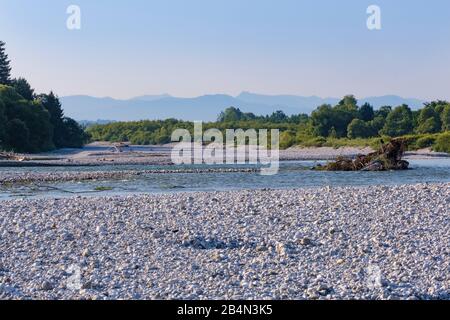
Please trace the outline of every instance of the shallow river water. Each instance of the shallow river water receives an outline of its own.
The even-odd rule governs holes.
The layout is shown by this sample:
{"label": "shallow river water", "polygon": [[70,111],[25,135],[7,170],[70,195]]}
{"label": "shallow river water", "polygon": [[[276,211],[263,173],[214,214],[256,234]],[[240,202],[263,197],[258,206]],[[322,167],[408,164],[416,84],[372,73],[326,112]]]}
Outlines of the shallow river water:
{"label": "shallow river water", "polygon": [[[450,182],[450,158],[419,160],[411,160],[411,169],[406,171],[376,172],[321,172],[309,170],[319,162],[305,161],[281,162],[279,173],[272,176],[261,176],[259,172],[207,173],[180,173],[152,174],[136,176],[125,180],[108,180],[73,182],[47,182],[28,184],[0,188],[0,200],[15,198],[41,197],[88,196],[120,195],[142,193],[158,193],[231,190],[272,188],[273,189],[314,187],[323,186],[391,185],[442,182]],[[73,171],[87,171],[142,170],[196,168],[211,168],[211,166],[200,166],[121,166],[44,168],[0,168],[0,171],[19,172],[27,171],[38,172]],[[216,166],[217,169],[226,166]]]}

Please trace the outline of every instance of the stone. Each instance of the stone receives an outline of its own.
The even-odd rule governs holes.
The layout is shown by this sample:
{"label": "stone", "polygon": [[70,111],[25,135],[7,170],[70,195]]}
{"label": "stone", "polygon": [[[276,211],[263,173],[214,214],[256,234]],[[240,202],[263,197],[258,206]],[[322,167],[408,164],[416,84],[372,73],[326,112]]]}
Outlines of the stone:
{"label": "stone", "polygon": [[312,244],[312,240],[308,238],[302,238],[298,241],[300,245],[304,246],[308,246]]}
{"label": "stone", "polygon": [[71,233],[65,233],[62,235],[62,239],[65,241],[74,241],[75,239],[74,235]]}
{"label": "stone", "polygon": [[41,286],[41,290],[44,291],[50,291],[54,289],[54,284],[52,282],[48,281],[44,281]]}
{"label": "stone", "polygon": [[82,289],[92,289],[94,287],[92,281],[87,281],[82,284]]}
{"label": "stone", "polygon": [[92,254],[91,250],[88,248],[87,248],[83,250],[82,255],[84,257],[90,257]]}
{"label": "stone", "polygon": [[286,256],[287,254],[287,248],[285,244],[278,242],[277,241],[275,248],[276,251],[278,255],[282,256]]}

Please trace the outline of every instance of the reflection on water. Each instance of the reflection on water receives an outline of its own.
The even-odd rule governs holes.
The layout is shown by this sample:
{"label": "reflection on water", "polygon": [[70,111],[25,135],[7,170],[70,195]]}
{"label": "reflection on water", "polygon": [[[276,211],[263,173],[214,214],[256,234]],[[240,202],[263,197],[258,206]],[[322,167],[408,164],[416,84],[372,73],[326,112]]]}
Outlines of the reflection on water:
{"label": "reflection on water", "polygon": [[[450,182],[450,159],[434,159],[430,160],[411,160],[411,170],[386,172],[319,172],[309,170],[319,162],[307,161],[281,162],[279,174],[272,176],[263,176],[258,173],[235,172],[231,173],[181,173],[153,174],[137,176],[127,180],[68,182],[55,183],[47,182],[11,187],[1,187],[0,192],[0,199],[31,197],[55,197],[80,195],[84,196],[93,195],[112,195],[142,193],[159,193],[201,191],[274,188],[275,189],[326,186],[345,186],[395,184],[409,184],[429,182]],[[115,166],[93,167],[47,168],[0,168],[0,171],[8,171],[19,172],[30,171],[34,172],[79,171],[145,170],[164,169],[201,168],[205,165],[191,166]]]}

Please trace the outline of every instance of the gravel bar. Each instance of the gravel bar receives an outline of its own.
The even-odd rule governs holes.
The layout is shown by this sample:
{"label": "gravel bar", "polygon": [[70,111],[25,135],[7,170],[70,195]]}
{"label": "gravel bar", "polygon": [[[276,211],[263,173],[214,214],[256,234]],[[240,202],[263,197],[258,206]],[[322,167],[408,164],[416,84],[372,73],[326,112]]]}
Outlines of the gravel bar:
{"label": "gravel bar", "polygon": [[10,200],[0,202],[0,298],[5,299],[450,299],[450,183],[395,186],[357,187],[330,187],[294,190],[268,190],[86,198],[82,197],[40,200]]}
{"label": "gravel bar", "polygon": [[110,171],[72,171],[36,172],[16,172],[12,171],[8,172],[0,172],[0,186],[5,185],[38,182],[84,181],[95,180],[120,179],[129,178],[135,176],[157,174],[174,174],[178,173],[191,174],[214,173],[231,173],[235,172],[250,173],[258,172],[261,170],[257,168],[211,168],[207,169],[172,169],[150,170],[132,170]]}

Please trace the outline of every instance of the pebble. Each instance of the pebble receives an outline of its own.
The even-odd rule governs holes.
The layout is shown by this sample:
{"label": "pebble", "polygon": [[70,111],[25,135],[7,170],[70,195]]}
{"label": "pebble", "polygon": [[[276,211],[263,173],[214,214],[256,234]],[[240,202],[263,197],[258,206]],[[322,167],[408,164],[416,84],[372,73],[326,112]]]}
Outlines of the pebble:
{"label": "pebble", "polygon": [[[449,215],[450,183],[391,186],[315,188],[292,190],[265,190],[187,193],[101,197],[79,197],[55,199],[15,199],[0,201],[0,289],[0,298],[68,299],[213,299],[332,299],[450,299],[448,276],[450,232]],[[82,290],[66,290],[67,285],[78,281]],[[249,215],[249,207],[259,215]],[[180,206],[187,206],[186,211],[180,212]]]}
{"label": "pebble", "polygon": [[41,290],[45,291],[49,291],[54,289],[54,284],[48,281],[44,281],[41,286]]}
{"label": "pebble", "polygon": [[88,248],[84,250],[83,249],[82,256],[84,257],[88,257],[92,255],[92,253]]}
{"label": "pebble", "polygon": [[299,240],[299,243],[303,246],[307,246],[312,244],[312,240],[308,238],[303,238]]}

